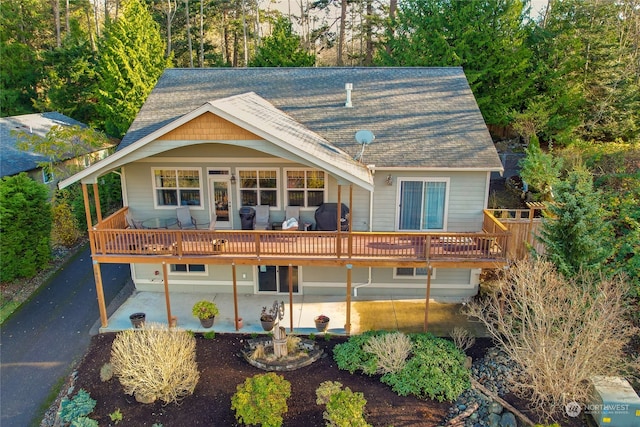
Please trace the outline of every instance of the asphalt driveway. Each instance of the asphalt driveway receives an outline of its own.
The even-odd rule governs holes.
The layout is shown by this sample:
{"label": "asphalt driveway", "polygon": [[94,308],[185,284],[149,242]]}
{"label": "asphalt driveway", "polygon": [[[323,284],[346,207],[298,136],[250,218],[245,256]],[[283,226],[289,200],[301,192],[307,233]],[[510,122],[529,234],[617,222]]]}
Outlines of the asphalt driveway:
{"label": "asphalt driveway", "polygon": [[[47,284],[43,285],[40,290],[2,325],[0,345],[0,425],[21,427],[38,426],[47,408],[43,406],[52,392],[57,394],[57,389],[71,372],[75,364],[87,350],[91,334],[97,333],[96,323],[99,319],[99,315],[91,257],[88,244],[68,261]],[[130,264],[103,264],[101,268],[105,298],[108,306],[114,299],[119,299],[127,292],[125,286],[130,280]]]}

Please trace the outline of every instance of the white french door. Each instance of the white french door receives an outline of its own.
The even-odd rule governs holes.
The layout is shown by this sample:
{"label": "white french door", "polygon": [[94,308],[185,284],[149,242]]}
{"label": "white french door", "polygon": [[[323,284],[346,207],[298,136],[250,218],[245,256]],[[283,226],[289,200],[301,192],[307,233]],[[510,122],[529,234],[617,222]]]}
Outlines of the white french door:
{"label": "white french door", "polygon": [[232,224],[233,212],[231,198],[230,185],[230,181],[227,177],[221,176],[210,177],[209,183],[211,207],[211,219],[216,218],[215,229],[232,229]]}

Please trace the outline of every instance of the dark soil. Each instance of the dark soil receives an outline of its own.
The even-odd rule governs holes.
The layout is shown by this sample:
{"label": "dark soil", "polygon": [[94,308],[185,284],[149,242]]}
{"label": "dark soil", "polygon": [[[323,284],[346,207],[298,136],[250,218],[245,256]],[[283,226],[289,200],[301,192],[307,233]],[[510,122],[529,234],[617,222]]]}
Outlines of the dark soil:
{"label": "dark soil", "polygon": [[[98,403],[90,417],[98,421],[100,426],[115,425],[108,415],[119,409],[124,417],[117,426],[151,426],[155,423],[162,424],[166,427],[187,426],[237,426],[234,413],[231,409],[231,398],[237,386],[248,377],[265,372],[248,364],[239,354],[249,336],[232,334],[219,334],[213,339],[206,339],[201,335],[196,335],[197,362],[200,373],[200,379],[193,395],[186,398],[178,404],[142,404],[123,392],[120,384],[116,378],[106,382],[100,381],[100,367],[109,361],[114,334],[102,334],[93,337],[88,351],[78,367],[75,391],[83,387]],[[326,354],[310,366],[294,371],[280,373],[291,383],[291,396],[288,400],[288,411],[284,417],[284,426],[324,426],[323,413],[324,408],[316,404],[315,390],[324,380],[338,381],[353,391],[362,392],[366,400],[365,417],[372,426],[436,426],[444,422],[450,403],[399,396],[375,377],[349,373],[338,369],[332,357],[332,348],[347,338],[334,336],[327,341],[320,337],[316,341]],[[470,352],[476,357],[481,357],[491,344],[489,339],[481,339]]]}

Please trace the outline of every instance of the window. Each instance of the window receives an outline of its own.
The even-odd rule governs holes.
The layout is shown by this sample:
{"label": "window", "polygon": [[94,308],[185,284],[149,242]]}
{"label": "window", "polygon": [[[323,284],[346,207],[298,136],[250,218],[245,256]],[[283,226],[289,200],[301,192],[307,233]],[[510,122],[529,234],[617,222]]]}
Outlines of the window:
{"label": "window", "polygon": [[319,206],[325,201],[326,189],[326,183],[325,172],[314,170],[286,170],[286,201],[288,206],[314,207]]}
{"label": "window", "polygon": [[448,192],[448,178],[440,179],[426,179],[418,180],[400,179],[399,194],[399,208],[398,230],[442,230],[446,229],[446,219]]}
{"label": "window", "polygon": [[[394,278],[401,279],[401,278],[416,279],[426,279],[428,270],[425,266],[425,268],[394,268]],[[431,279],[435,279],[435,269],[432,269]]]}
{"label": "window", "polygon": [[274,206],[278,206],[278,174],[277,170],[238,170],[238,178],[241,206],[248,206],[265,205]]}
{"label": "window", "polygon": [[51,167],[47,165],[47,167],[42,168],[42,175],[43,183],[47,184],[48,183],[52,182],[54,179],[54,174]]}
{"label": "window", "polygon": [[206,273],[206,266],[202,264],[170,264],[170,273],[187,273],[201,274]]}
{"label": "window", "polygon": [[180,205],[197,206],[202,206],[202,194],[200,169],[196,168],[184,169],[160,169],[152,168],[154,192],[156,207],[168,206],[171,207],[176,207]]}

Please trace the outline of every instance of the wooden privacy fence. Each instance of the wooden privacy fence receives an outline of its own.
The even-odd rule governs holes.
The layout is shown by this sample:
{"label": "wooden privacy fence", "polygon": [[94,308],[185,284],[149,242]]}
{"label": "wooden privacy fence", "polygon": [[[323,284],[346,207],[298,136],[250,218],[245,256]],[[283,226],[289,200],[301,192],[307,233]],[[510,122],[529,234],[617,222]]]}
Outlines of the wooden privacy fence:
{"label": "wooden privacy fence", "polygon": [[497,220],[507,228],[511,235],[507,252],[507,258],[513,260],[517,260],[525,258],[529,255],[529,248],[533,248],[538,253],[545,254],[545,247],[536,237],[542,224],[541,212],[545,207],[541,204],[530,204],[530,209],[487,209]]}

